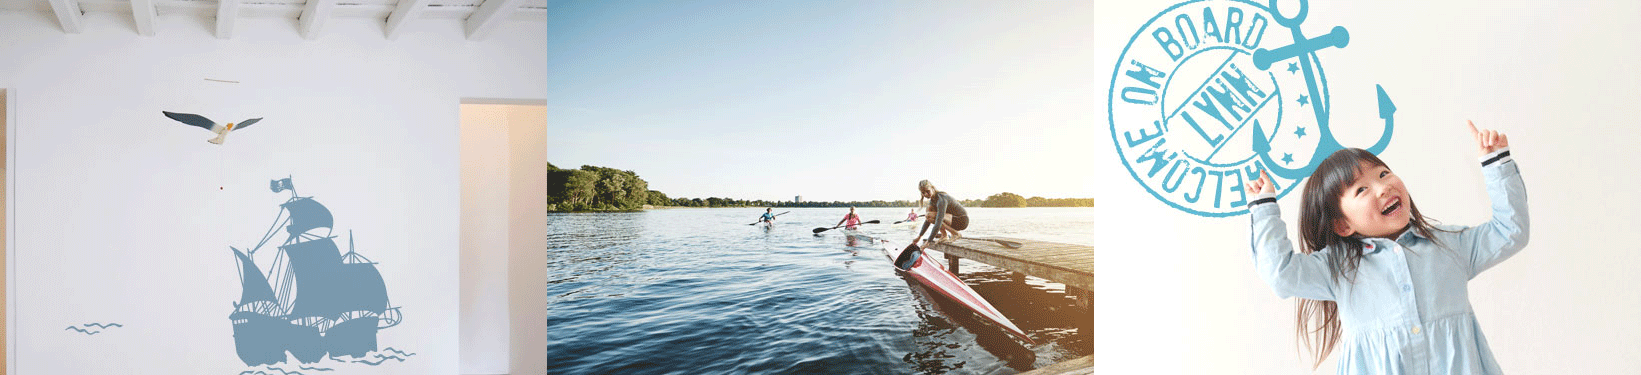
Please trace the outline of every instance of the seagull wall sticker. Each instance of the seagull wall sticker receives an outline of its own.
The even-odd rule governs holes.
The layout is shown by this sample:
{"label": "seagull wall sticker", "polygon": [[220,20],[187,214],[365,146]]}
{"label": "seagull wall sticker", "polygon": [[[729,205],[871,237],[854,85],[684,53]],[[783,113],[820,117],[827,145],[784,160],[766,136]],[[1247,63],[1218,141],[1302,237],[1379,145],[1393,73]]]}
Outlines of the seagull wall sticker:
{"label": "seagull wall sticker", "polygon": [[233,123],[220,124],[200,115],[185,113],[178,113],[162,111],[165,116],[185,124],[202,128],[217,134],[215,138],[207,140],[208,142],[219,145],[225,143],[225,138],[229,132],[245,128],[261,120],[263,118],[255,118],[246,120],[237,124]]}

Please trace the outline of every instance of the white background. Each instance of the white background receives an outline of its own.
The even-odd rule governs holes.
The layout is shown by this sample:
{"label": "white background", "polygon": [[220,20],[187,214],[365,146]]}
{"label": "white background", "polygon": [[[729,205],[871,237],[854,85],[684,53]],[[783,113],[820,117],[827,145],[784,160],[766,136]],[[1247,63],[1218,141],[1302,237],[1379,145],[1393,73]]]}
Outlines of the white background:
{"label": "white background", "polygon": [[[1317,1],[1312,1],[1303,30],[1312,37],[1338,25],[1349,29],[1349,46],[1318,51],[1331,93],[1333,131],[1346,147],[1366,147],[1376,141],[1383,126],[1377,115],[1374,84],[1382,84],[1397,106],[1395,136],[1381,157],[1400,175],[1424,214],[1448,224],[1474,225],[1490,218],[1473,144],[1463,124],[1466,119],[1507,133],[1528,190],[1533,236],[1527,249],[1470,282],[1471,304],[1504,371],[1523,374],[1601,374],[1640,373],[1641,338],[1641,248],[1631,240],[1640,204],[1631,190],[1641,183],[1633,154],[1641,134],[1635,127],[1641,115],[1641,44],[1628,40],[1641,32],[1641,3],[1619,1],[1528,2],[1524,1]],[[1104,118],[1110,75],[1125,44],[1148,19],[1176,3],[1167,1],[1098,1],[1095,11],[1096,59],[1105,79],[1093,105],[1102,115],[1096,126],[1108,132],[1088,142],[1099,151],[1092,172],[1104,177],[1098,187],[1096,342],[1098,374],[1309,374],[1309,358],[1300,356],[1294,332],[1293,300],[1281,300],[1255,274],[1247,241],[1248,217],[1204,218],[1180,212],[1153,198],[1128,173],[1116,153]],[[1297,193],[1280,201],[1290,228],[1297,220]],[[1286,15],[1296,14],[1297,1],[1282,1]],[[1331,360],[1316,373],[1333,373]]]}
{"label": "white background", "polygon": [[[332,21],[316,41],[302,41],[289,19],[243,19],[232,40],[215,39],[208,24],[160,16],[154,37],[138,37],[117,14],[87,13],[81,34],[63,34],[50,15],[0,11],[0,86],[16,89],[8,96],[15,101],[13,258],[15,367],[20,374],[160,373],[235,373],[246,368],[235,354],[228,314],[241,293],[230,247],[248,248],[268,229],[287,193],[270,193],[268,180],[292,175],[299,194],[312,196],[332,211],[342,247],[351,229],[360,252],[380,264],[391,302],[403,307],[404,324],[381,331],[378,343],[418,354],[403,363],[339,368],[338,373],[449,374],[458,373],[459,104],[462,98],[545,98],[545,36],[539,23],[509,23],[481,42],[465,41],[460,20],[417,22],[395,41],[384,40],[379,21]],[[204,142],[213,134],[162,117],[161,110],[198,113],[223,122],[265,116],[261,123],[231,135],[222,147]],[[113,321],[126,325],[91,337],[64,329],[67,325]],[[241,82],[232,84],[205,81],[205,77]]]}

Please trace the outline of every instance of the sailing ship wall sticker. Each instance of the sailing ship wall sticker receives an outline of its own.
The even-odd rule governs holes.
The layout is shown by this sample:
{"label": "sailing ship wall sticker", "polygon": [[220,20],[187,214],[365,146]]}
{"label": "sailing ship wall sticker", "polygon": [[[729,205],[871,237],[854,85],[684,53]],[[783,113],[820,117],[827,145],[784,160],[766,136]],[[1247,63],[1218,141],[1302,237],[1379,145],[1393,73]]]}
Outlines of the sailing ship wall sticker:
{"label": "sailing ship wall sticker", "polygon": [[[382,354],[376,354],[378,362],[366,357],[378,350],[377,331],[398,325],[402,320],[400,308],[390,303],[385,283],[376,263],[356,251],[350,230],[347,251],[342,253],[333,234],[333,216],[327,208],[311,197],[298,196],[291,178],[271,180],[269,189],[276,193],[290,191],[291,197],[281,205],[273,224],[255,247],[246,252],[230,246],[238,262],[242,293],[230,315],[237,355],[248,367],[286,362],[288,353],[301,363],[313,363],[326,358],[347,362],[343,357],[354,357],[353,362],[375,365],[385,361]],[[273,250],[277,252],[265,274],[255,261],[255,254],[281,233],[284,238]],[[403,353],[389,348],[383,352]]]}

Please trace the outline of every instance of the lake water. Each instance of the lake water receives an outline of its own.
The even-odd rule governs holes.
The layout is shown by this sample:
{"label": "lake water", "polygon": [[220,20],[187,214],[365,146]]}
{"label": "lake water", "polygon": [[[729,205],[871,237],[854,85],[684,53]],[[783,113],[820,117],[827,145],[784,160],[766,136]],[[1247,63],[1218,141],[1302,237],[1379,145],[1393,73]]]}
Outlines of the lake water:
{"label": "lake water", "polygon": [[[1030,277],[1023,283],[1009,281],[1009,273],[979,263],[963,260],[960,276],[1038,343],[1029,345],[975,319],[897,274],[879,247],[862,236],[882,237],[901,247],[910,242],[917,229],[887,225],[906,216],[909,209],[865,208],[856,211],[865,219],[884,223],[864,225],[854,236],[840,229],[814,234],[812,228],[833,226],[848,210],[835,208],[792,208],[770,229],[750,225],[764,210],[748,209],[667,209],[633,213],[549,214],[548,361],[550,374],[743,374],[754,373],[909,374],[1010,374],[1092,354],[1092,312],[1076,307],[1061,285]],[[970,208],[971,224],[964,236],[1001,236],[1093,246],[1093,208]]]}

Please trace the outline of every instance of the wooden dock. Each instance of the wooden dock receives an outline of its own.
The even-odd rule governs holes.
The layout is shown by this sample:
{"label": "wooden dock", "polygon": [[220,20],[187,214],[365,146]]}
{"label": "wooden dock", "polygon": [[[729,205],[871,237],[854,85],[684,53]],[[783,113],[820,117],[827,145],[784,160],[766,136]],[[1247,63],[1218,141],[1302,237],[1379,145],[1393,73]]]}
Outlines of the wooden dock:
{"label": "wooden dock", "polygon": [[[1023,274],[1037,277],[1066,285],[1067,293],[1077,297],[1079,307],[1092,309],[1094,281],[1094,249],[1090,246],[998,237],[972,238],[965,237],[949,243],[937,243],[929,248],[944,254],[951,273],[958,273],[958,258],[964,258]],[[1020,244],[1019,248],[1012,248],[987,239],[1001,240]]]}
{"label": "wooden dock", "polygon": [[[956,275],[959,270],[959,259],[964,258],[1012,271],[1019,275],[1029,275],[1065,285],[1067,294],[1075,296],[1077,306],[1092,312],[1094,280],[1094,248],[1090,246],[998,237],[970,238],[965,237],[949,243],[940,243],[930,246],[929,250],[938,251],[944,254],[950,271]],[[1093,373],[1093,354],[1083,357],[1066,361],[1025,373],[1033,375],[1087,375]],[[1012,248],[993,240],[1009,242],[1019,248]]]}

